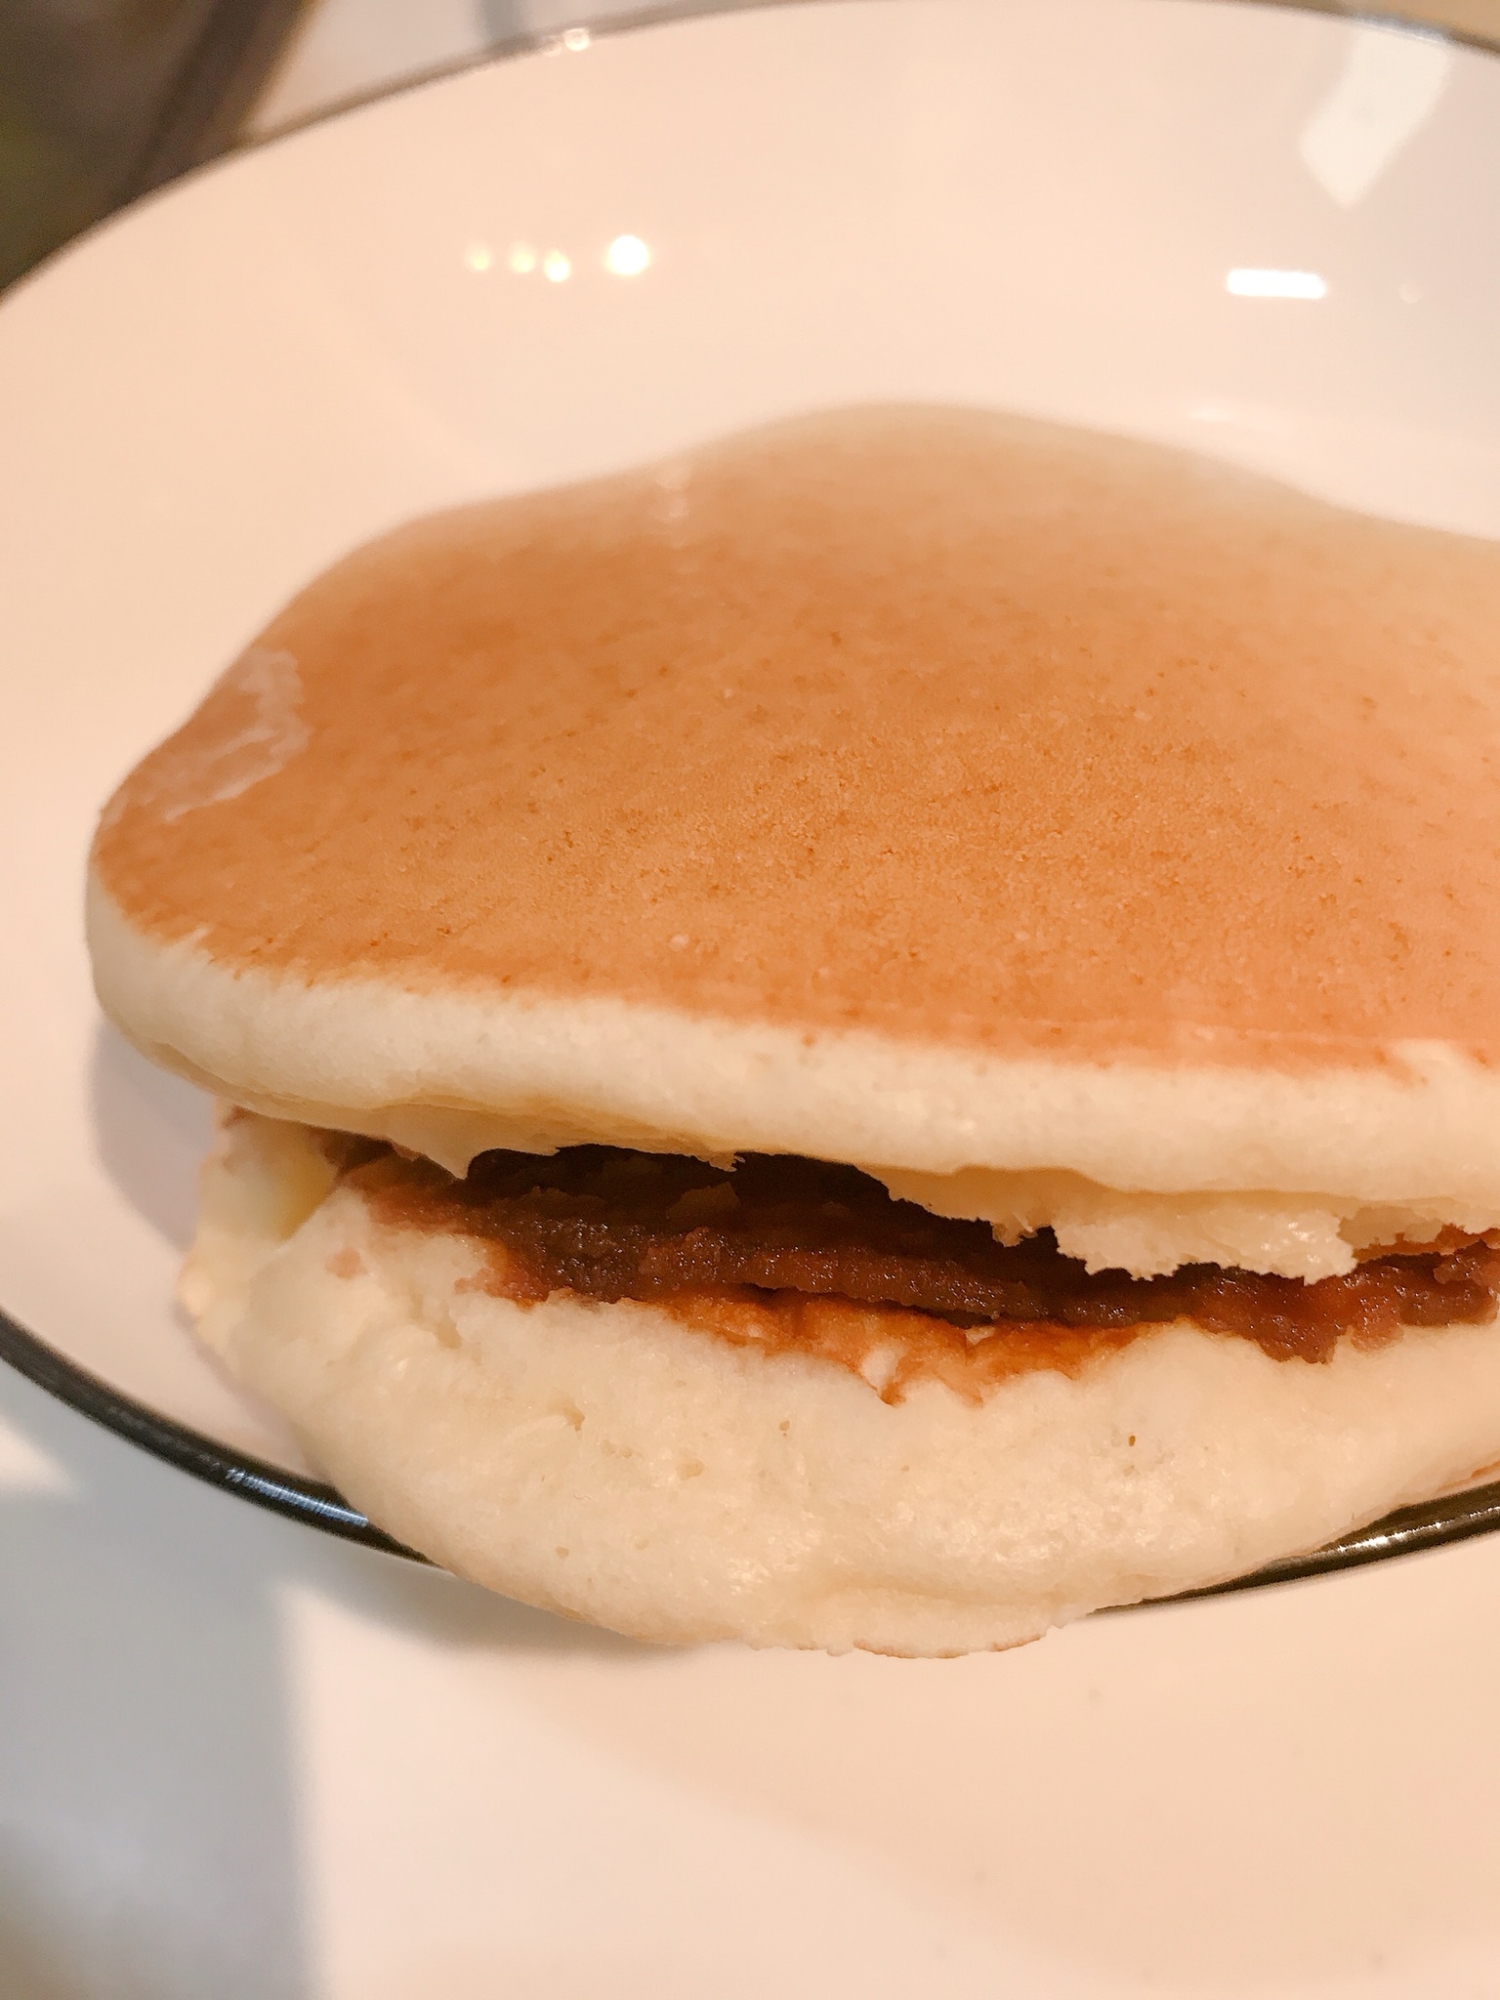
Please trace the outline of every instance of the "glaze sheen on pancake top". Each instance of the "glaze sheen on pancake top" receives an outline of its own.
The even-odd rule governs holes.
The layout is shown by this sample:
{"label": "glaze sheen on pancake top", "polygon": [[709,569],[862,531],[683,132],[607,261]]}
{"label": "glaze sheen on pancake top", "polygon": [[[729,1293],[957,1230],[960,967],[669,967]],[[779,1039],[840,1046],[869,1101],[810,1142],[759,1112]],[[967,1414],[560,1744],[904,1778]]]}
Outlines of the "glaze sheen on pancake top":
{"label": "glaze sheen on pancake top", "polygon": [[100,883],[134,929],[160,941],[192,937],[220,963],[320,979],[359,970],[421,990],[449,985],[642,1001],[720,1017],[1096,1059],[1173,1051],[1204,1030],[1199,1052],[1242,1063],[1363,1062],[1407,1037],[1500,1056],[1500,549],[1484,542],[1371,520],[1189,454],[1006,416],[933,408],[873,408],[784,423],[654,469],[426,518],[356,552],[295,599],[181,731],[130,776],[104,818],[94,856]]}

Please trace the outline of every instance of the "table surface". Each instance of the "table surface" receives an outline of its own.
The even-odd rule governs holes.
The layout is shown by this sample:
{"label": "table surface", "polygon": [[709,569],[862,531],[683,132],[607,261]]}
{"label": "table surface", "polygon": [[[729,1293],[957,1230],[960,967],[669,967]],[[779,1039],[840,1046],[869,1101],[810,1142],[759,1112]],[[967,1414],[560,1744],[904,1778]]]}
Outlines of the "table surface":
{"label": "table surface", "polygon": [[0,1990],[8,2000],[394,2000],[788,1994],[1202,1996],[1481,1996],[1500,1992],[1500,1823],[1489,1804],[1500,1788],[1493,1691],[1500,1666],[1500,1538],[1270,1592],[1095,1619],[1016,1653],[948,1662],[646,1649],[497,1600],[450,1578],[327,1539],[189,1482],[0,1371]]}

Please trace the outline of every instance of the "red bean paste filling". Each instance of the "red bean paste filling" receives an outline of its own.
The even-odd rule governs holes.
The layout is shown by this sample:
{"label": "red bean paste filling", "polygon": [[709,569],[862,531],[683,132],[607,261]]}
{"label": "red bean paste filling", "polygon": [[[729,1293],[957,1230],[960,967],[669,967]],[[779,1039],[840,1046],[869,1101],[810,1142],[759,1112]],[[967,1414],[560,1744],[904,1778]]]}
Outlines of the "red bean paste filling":
{"label": "red bean paste filling", "polygon": [[492,1289],[527,1304],[563,1291],[602,1301],[641,1300],[702,1306],[705,1296],[747,1299],[808,1295],[922,1314],[959,1329],[993,1329],[994,1338],[1054,1334],[1067,1346],[1086,1333],[1118,1337],[1184,1317],[1209,1330],[1250,1338],[1272,1357],[1328,1361],[1342,1335],[1373,1345],[1408,1327],[1484,1322],[1494,1317],[1500,1286],[1500,1246],[1448,1230],[1435,1246],[1370,1254],[1353,1273],[1312,1282],[1209,1264],[1188,1264],[1169,1275],[1140,1279],[1115,1269],[1093,1273],[1061,1251],[1048,1228],[1010,1247],[996,1241],[988,1223],[940,1218],[851,1167],[788,1156],[746,1155],[729,1171],[681,1156],[581,1145],[547,1156],[497,1151],[480,1155],[462,1180],[428,1163],[361,1146],[347,1173],[386,1218],[402,1225],[453,1229],[492,1247]]}

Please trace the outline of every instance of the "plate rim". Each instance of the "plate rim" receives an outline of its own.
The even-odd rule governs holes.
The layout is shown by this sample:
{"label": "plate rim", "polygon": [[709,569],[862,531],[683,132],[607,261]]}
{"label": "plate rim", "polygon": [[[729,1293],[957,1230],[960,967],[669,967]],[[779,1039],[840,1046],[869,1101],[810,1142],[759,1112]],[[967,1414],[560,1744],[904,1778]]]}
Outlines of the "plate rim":
{"label": "plate rim", "polygon": [[0,1309],[0,1361],[70,1408],[152,1456],[201,1481],[278,1514],[362,1545],[425,1564],[429,1559],[381,1531],[329,1484],[276,1465],[174,1420],[75,1363]]}
{"label": "plate rim", "polygon": [[[169,1417],[69,1359],[0,1307],[0,1361],[71,1409],[174,1469],[272,1513],[353,1543],[426,1566],[430,1559],[382,1531],[331,1485],[241,1450]],[[1500,1479],[1398,1509],[1313,1551],[1276,1560],[1245,1575],[1164,1597],[1104,1608],[1111,1614],[1208,1598],[1317,1577],[1450,1545],[1500,1530]],[[0,308],[100,234],[127,222],[137,212],[254,154],[379,103],[530,54],[563,48],[569,27],[494,38],[475,51],[348,94],[271,129],[246,138],[100,218],[53,250],[0,293]],[[1338,19],[1353,27],[1382,27],[1500,59],[1500,37],[1385,10],[1356,9],[1348,0],[1233,0],[1234,5]],[[662,0],[597,22],[578,21],[590,42],[657,26],[807,5],[835,5],[837,0]],[[1224,0],[1187,0],[1187,4],[1218,8]]]}
{"label": "plate rim", "polygon": [[[559,28],[523,31],[489,40],[481,48],[349,93],[259,133],[240,139],[210,160],[198,163],[166,185],[172,186],[229,161],[385,99],[523,55],[550,51],[566,46],[566,35],[582,30],[591,42],[642,29],[687,21],[816,4],[835,5],[839,0],[659,0],[594,21],[582,17]],[[1477,51],[1488,56],[1500,56],[1500,32],[1494,35],[1376,5],[1367,8],[1355,0],[1188,0],[1188,4],[1300,13],[1341,20],[1351,27],[1382,28]]]}
{"label": "plate rim", "polygon": [[[565,48],[565,35],[582,28],[591,42],[658,26],[811,5],[834,6],[843,0],[659,0],[594,22],[583,19],[562,28],[524,31],[491,39],[480,48],[343,95],[265,131],[240,138],[211,157],[138,194],[53,248],[8,285],[0,288],[0,307],[95,237],[189,185],[271,147],[385,101],[524,56]],[[1365,7],[1357,0],[1172,0],[1172,4],[1302,14],[1341,21],[1350,27],[1383,28],[1500,59],[1500,32],[1494,35],[1377,6]]]}

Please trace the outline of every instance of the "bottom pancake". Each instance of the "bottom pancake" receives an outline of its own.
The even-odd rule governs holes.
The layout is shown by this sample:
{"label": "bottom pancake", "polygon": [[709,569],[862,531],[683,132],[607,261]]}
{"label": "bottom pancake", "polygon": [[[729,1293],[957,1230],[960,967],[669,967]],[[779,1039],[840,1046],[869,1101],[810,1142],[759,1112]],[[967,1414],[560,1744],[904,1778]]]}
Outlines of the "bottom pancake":
{"label": "bottom pancake", "polygon": [[286,1414],[312,1457],[378,1525],[457,1572],[523,1600],[660,1642],[739,1638],[751,1643],[939,1655],[1018,1643],[1090,1610],[1223,1580],[1321,1544],[1401,1504],[1431,1496],[1500,1459],[1500,1327],[1490,1323],[1411,1327],[1374,1346],[1343,1339],[1326,1361],[1273,1357],[1255,1342],[1176,1320],[999,1374],[980,1394],[918,1369],[893,1400],[887,1374],[902,1318],[852,1366],[826,1346],[762,1338],[757,1316],[559,1293],[532,1303],[495,1292],[483,1243],[456,1228],[415,1227],[355,1176],[340,1182],[316,1133],[244,1116],[230,1124],[205,1175],[203,1227],[184,1277],[184,1297],[207,1339],[245,1381]]}

